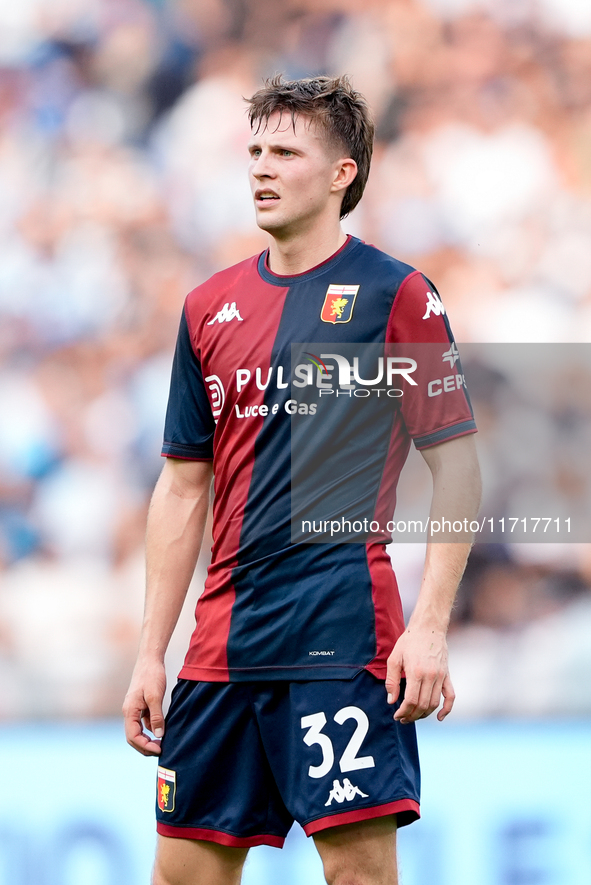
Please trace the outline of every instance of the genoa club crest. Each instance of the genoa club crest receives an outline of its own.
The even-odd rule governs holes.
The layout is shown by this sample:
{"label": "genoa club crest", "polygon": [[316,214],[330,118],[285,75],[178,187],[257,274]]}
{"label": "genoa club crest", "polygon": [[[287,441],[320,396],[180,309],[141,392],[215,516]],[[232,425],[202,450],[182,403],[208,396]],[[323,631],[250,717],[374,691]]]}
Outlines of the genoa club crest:
{"label": "genoa club crest", "polygon": [[330,284],[328,288],[320,315],[321,321],[334,324],[350,322],[356,297],[360,286],[358,285],[342,285]]}
{"label": "genoa club crest", "polygon": [[158,806],[161,811],[166,812],[170,812],[174,811],[175,803],[176,781],[176,772],[162,767],[158,765],[157,796]]}

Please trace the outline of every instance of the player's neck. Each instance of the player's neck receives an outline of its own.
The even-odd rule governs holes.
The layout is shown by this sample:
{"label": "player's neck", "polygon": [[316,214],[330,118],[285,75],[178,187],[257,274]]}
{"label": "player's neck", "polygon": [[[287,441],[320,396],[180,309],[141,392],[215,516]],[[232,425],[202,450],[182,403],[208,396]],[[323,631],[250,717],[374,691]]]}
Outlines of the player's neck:
{"label": "player's neck", "polygon": [[317,231],[304,237],[300,236],[285,240],[278,239],[271,237],[268,260],[269,268],[275,273],[279,275],[291,276],[303,273],[324,262],[337,252],[347,240],[347,236],[338,224],[336,228],[319,235]]}

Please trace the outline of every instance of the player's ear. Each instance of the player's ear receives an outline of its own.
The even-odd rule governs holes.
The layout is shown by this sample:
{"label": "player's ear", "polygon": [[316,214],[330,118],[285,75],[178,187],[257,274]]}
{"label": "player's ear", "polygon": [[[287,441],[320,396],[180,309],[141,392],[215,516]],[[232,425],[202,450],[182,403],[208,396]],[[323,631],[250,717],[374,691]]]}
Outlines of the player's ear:
{"label": "player's ear", "polygon": [[335,165],[333,181],[331,188],[331,192],[338,192],[349,187],[356,177],[358,169],[356,162],[351,158],[341,158]]}

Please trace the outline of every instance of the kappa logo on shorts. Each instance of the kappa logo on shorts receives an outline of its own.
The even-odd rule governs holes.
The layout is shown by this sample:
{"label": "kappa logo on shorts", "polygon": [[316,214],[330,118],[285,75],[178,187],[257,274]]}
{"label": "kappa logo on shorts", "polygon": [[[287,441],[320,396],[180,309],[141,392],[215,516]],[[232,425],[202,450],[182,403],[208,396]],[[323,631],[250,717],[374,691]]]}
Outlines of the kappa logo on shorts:
{"label": "kappa logo on shorts", "polygon": [[176,772],[159,766],[158,767],[157,792],[158,806],[161,811],[166,812],[170,812],[174,811],[175,805],[176,783]]}
{"label": "kappa logo on shorts", "polygon": [[329,284],[320,316],[322,321],[333,324],[340,323],[347,323],[351,320],[353,309],[360,285],[345,285]]}
{"label": "kappa logo on shorts", "polygon": [[367,798],[368,794],[363,793],[360,788],[352,784],[349,778],[344,778],[342,787],[338,779],[333,780],[333,787],[329,794],[328,800],[325,804],[325,807],[331,805],[333,800],[339,803],[343,803],[344,800],[352,801],[356,795]]}

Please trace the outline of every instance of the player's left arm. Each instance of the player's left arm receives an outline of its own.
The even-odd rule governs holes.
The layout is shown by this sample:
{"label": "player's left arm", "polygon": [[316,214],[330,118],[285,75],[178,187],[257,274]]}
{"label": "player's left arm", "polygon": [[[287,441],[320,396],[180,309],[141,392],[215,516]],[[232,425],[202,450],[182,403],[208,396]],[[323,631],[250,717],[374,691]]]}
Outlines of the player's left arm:
{"label": "player's left arm", "polygon": [[[455,696],[448,669],[447,632],[453,603],[472,543],[472,534],[468,531],[457,532],[440,530],[436,535],[429,536],[421,588],[416,605],[405,631],[398,640],[388,660],[386,684],[389,703],[395,703],[399,696],[401,676],[406,675],[406,685],[404,698],[394,717],[405,724],[426,717],[439,707],[442,694],[444,703],[436,718],[442,721],[452,709]],[[481,494],[480,473],[473,435],[469,434],[422,450],[422,454],[432,473],[433,493],[429,524],[444,527],[444,518],[451,527],[454,521],[469,524],[477,515]]]}

